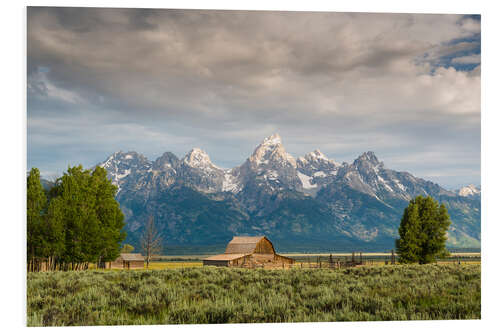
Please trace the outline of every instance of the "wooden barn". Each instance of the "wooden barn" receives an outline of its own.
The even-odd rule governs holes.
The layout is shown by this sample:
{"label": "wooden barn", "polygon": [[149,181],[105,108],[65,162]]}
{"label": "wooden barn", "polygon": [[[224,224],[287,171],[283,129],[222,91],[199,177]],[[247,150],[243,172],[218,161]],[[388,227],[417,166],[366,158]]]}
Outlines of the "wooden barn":
{"label": "wooden barn", "polygon": [[139,253],[121,253],[119,257],[115,261],[106,263],[106,268],[115,269],[144,269],[144,257]]}
{"label": "wooden barn", "polygon": [[294,260],[290,258],[282,256],[276,253],[273,244],[265,236],[249,237],[241,237],[235,236],[228,244],[224,254],[217,255],[206,258],[203,261],[203,265],[221,266],[230,267],[243,267],[252,268],[259,267],[280,268],[288,267],[294,263]]}

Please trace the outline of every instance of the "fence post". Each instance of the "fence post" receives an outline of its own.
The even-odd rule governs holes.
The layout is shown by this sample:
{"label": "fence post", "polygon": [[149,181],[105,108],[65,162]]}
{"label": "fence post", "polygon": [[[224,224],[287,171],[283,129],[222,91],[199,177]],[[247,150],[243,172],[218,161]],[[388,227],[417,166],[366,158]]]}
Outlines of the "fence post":
{"label": "fence post", "polygon": [[394,265],[395,263],[395,256],[393,248],[391,251],[391,264]]}
{"label": "fence post", "polygon": [[355,253],[353,250],[352,255],[352,265],[354,265],[355,259]]}
{"label": "fence post", "polygon": [[362,259],[362,252],[360,252],[360,265],[362,265],[363,264]]}

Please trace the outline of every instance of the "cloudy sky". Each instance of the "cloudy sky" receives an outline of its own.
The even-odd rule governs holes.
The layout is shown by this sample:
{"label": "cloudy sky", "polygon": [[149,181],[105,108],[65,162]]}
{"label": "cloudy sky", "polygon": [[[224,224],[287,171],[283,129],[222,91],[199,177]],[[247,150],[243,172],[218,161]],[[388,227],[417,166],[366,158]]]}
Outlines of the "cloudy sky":
{"label": "cloudy sky", "polygon": [[378,14],[318,12],[215,11],[71,8],[41,8],[29,7],[27,19],[27,82],[28,168],[38,167],[44,176],[50,178],[61,174],[69,165],[80,164],[90,168],[116,151],[137,151],[154,160],[167,150],[181,157],[193,147],[199,147],[208,152],[214,164],[228,168],[241,164],[264,137],[279,133],[288,152],[297,157],[318,148],[329,157],[341,162],[351,162],[363,152],[371,150],[391,169],[408,171],[417,176],[434,181],[450,189],[471,183],[480,184],[480,82],[481,62],[480,17],[470,15]]}

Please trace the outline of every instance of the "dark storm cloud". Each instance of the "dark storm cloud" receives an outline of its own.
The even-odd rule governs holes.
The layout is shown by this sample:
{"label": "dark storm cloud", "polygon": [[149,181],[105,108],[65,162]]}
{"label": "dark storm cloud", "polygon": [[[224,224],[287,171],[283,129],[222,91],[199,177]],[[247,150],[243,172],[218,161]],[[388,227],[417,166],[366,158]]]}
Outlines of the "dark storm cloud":
{"label": "dark storm cloud", "polygon": [[[475,17],[452,15],[369,14],[172,10],[75,8],[30,8],[28,12],[28,166],[40,166],[44,172],[60,172],[70,160],[90,164],[98,162],[115,150],[134,149],[155,158],[167,149],[181,155],[194,146],[199,146],[209,152],[215,163],[228,167],[241,163],[261,139],[273,132],[280,132],[288,150],[296,156],[318,147],[337,160],[352,159],[365,150],[375,150],[389,167],[410,169],[418,175],[457,174],[455,178],[446,180],[447,185],[479,181],[480,113],[480,65],[471,73],[452,68],[472,58],[465,58],[480,49],[480,21]],[[434,159],[424,162],[412,157],[426,155]],[[48,165],[50,159],[59,161],[60,167],[54,170],[55,161]],[[464,168],[473,176],[463,178]]]}

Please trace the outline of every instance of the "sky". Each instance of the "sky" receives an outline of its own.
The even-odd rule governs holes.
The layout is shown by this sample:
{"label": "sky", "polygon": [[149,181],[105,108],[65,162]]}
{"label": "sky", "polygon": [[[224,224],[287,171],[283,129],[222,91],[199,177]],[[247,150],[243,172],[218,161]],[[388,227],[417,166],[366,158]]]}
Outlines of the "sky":
{"label": "sky", "polygon": [[95,166],[116,151],[136,151],[153,160],[169,150],[182,158],[193,146],[205,150],[216,165],[229,168],[242,164],[264,138],[274,133],[279,133],[288,152],[296,158],[317,149],[336,161],[350,163],[365,151],[373,151],[387,168],[408,172],[451,189],[470,184],[480,184],[481,129],[480,125],[481,25],[478,15],[399,14],[319,12],[234,11],[28,7],[27,19],[27,166],[39,168],[43,176],[50,179],[59,175],[70,165]]}

